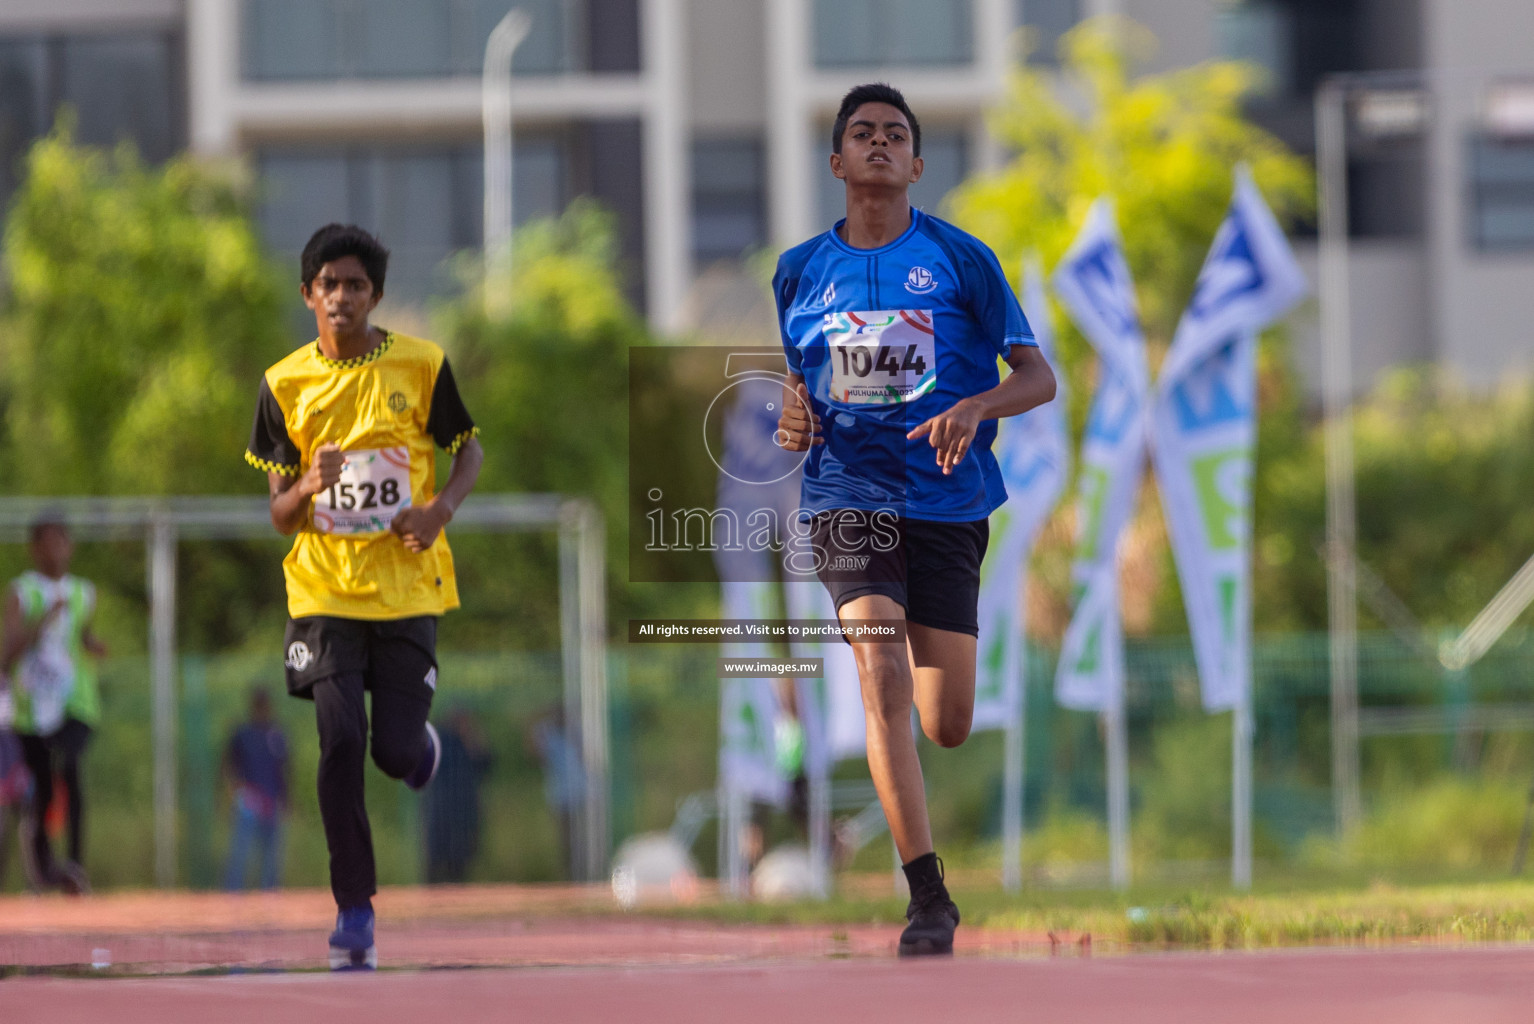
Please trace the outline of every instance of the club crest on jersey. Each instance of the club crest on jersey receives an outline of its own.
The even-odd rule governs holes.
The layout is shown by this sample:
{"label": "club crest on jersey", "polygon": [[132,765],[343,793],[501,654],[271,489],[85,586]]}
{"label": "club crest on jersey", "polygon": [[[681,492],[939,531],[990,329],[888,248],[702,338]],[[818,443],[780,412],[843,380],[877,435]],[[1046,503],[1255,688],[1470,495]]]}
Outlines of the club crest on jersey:
{"label": "club crest on jersey", "polygon": [[937,285],[935,278],[931,271],[921,265],[910,268],[905,286],[908,291],[914,294],[923,294],[933,291]]}
{"label": "club crest on jersey", "polygon": [[306,643],[302,641],[295,641],[287,648],[286,666],[296,671],[301,672],[308,667],[312,660],[312,652]]}
{"label": "club crest on jersey", "polygon": [[405,395],[400,391],[397,390],[390,394],[387,403],[390,410],[397,414],[402,414],[408,409],[408,402]]}

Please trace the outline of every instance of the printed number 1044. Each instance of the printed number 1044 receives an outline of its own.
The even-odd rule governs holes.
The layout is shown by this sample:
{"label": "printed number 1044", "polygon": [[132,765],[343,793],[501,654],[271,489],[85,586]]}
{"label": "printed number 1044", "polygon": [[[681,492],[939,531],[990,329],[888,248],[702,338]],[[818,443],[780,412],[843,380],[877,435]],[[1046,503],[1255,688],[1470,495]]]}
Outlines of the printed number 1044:
{"label": "printed number 1044", "polygon": [[871,351],[872,346],[854,345],[837,346],[841,356],[843,374],[866,377],[875,370],[884,372],[893,378],[905,371],[913,372],[919,377],[926,373],[926,359],[919,354],[917,344],[910,344],[903,347],[895,346],[879,345],[876,354]]}

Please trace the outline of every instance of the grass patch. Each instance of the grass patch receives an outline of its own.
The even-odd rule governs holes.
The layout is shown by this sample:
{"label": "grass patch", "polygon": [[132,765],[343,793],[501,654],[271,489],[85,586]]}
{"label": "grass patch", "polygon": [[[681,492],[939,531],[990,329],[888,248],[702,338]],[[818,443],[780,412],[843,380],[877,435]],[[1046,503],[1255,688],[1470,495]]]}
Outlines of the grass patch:
{"label": "grass patch", "polygon": [[[965,926],[1073,938],[1090,933],[1094,944],[1106,943],[1109,947],[1216,950],[1413,941],[1450,942],[1534,941],[1534,881],[1498,881],[1450,885],[1409,886],[1377,883],[1365,887],[1242,894],[1140,889],[1127,894],[1080,890],[1012,894],[961,883],[953,887],[964,914]],[[725,923],[829,926],[838,930],[849,924],[903,924],[904,899],[869,894],[867,882],[857,887],[865,894],[844,893],[824,903],[721,903],[648,911],[654,915]]]}

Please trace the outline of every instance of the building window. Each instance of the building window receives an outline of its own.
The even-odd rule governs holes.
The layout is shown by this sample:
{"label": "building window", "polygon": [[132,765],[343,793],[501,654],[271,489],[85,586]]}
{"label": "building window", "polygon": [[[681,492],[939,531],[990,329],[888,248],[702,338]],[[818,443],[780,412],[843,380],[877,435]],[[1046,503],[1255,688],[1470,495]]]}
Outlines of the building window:
{"label": "building window", "polygon": [[[263,197],[259,220],[266,243],[293,261],[314,230],[330,222],[356,223],[376,233],[392,253],[386,290],[391,298],[414,305],[454,287],[443,262],[456,251],[479,248],[482,237],[482,149],[477,145],[420,149],[375,148],[270,148],[257,154]],[[558,213],[564,206],[565,157],[559,141],[544,138],[516,139],[512,210],[517,223]]]}
{"label": "building window", "polygon": [[256,81],[309,79],[479,76],[481,72],[485,46],[492,28],[514,6],[531,15],[531,30],[515,52],[513,70],[515,74],[542,75],[591,70],[638,70],[638,31],[637,0],[242,0],[242,58],[244,78]]}
{"label": "building window", "polygon": [[171,30],[137,30],[106,34],[46,35],[0,38],[0,217],[21,180],[23,156],[34,141],[51,129],[59,108],[66,105],[76,113],[76,140],[89,145],[113,146],[125,140],[133,143],[146,160],[159,163],[184,148],[184,124],[179,65],[179,36]]}
{"label": "building window", "polygon": [[1507,138],[1479,137],[1471,140],[1469,165],[1470,171],[1471,229],[1474,245],[1483,250],[1534,249],[1534,138]]}
{"label": "building window", "polygon": [[695,140],[692,153],[693,250],[695,260],[700,267],[719,260],[736,259],[767,242],[763,142],[756,138],[716,139]]}
{"label": "building window", "polygon": [[972,0],[814,0],[814,31],[815,65],[826,68],[893,65],[925,65],[948,66],[972,63],[974,51]]}
{"label": "building window", "polygon": [[1056,67],[1059,63],[1058,46],[1060,38],[1081,19],[1081,0],[1017,0],[1017,22],[1027,28],[1030,47],[1029,63]]}
{"label": "building window", "polygon": [[[910,188],[909,195],[912,205],[929,213],[942,216],[942,200],[962,182],[969,172],[969,144],[967,132],[960,127],[938,125],[924,126],[922,142],[923,175],[920,181]],[[826,154],[817,158],[816,171],[818,210],[822,226],[828,228],[846,215],[845,184],[830,173]],[[829,137],[830,129],[828,124],[822,137]]]}
{"label": "building window", "polygon": [[1223,58],[1247,62],[1261,69],[1263,76],[1258,83],[1259,94],[1271,96],[1288,96],[1293,90],[1293,11],[1287,7],[1267,0],[1247,0],[1239,3],[1222,7],[1214,14],[1214,31],[1217,53]]}

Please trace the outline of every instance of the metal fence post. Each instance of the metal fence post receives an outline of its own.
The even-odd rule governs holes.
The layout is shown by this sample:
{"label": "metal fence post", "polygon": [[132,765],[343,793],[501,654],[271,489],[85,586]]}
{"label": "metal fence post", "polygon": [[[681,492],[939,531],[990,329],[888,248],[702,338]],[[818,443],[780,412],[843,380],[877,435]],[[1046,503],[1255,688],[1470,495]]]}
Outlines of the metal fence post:
{"label": "metal fence post", "polygon": [[[573,502],[562,507],[559,528],[559,588],[563,691],[563,731],[567,740],[581,748],[583,768],[585,766],[581,690],[582,673],[578,551],[579,527],[573,515]],[[587,820],[583,798],[581,812],[570,816],[569,874],[572,880],[587,880],[588,849]],[[586,782],[589,794],[589,777]]]}
{"label": "metal fence post", "polygon": [[607,871],[609,855],[609,749],[606,662],[605,569],[605,531],[602,515],[593,503],[579,502],[577,555],[580,671],[581,747],[586,779],[585,820],[585,875],[590,880],[602,879]]}
{"label": "metal fence post", "polygon": [[158,887],[169,888],[175,886],[178,837],[177,818],[176,637],[175,628],[177,527],[166,511],[157,511],[150,520],[147,541],[149,550],[148,569],[152,706],[155,874]]}

